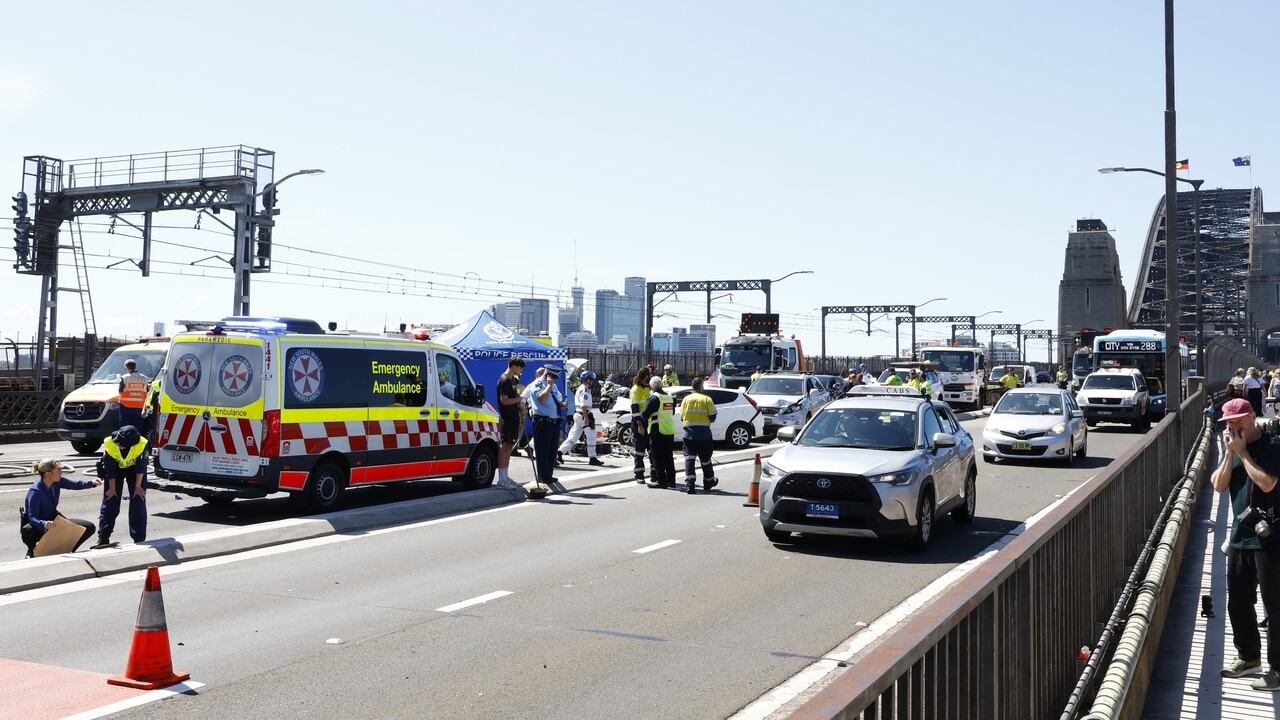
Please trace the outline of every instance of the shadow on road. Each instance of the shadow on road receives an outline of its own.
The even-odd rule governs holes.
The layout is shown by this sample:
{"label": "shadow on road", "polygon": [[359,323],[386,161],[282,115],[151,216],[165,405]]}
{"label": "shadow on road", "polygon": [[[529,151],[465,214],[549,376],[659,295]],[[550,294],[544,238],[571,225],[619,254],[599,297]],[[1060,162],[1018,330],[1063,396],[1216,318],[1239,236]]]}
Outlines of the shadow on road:
{"label": "shadow on road", "polygon": [[[258,499],[235,500],[229,503],[203,503],[171,511],[151,513],[155,516],[220,526],[247,526],[270,521],[307,516],[306,512],[296,507],[288,494],[281,493]],[[359,487],[345,491],[338,509],[347,510],[417,499],[442,496],[466,491],[460,484],[449,481],[421,480],[382,486]]]}
{"label": "shadow on road", "polygon": [[941,518],[935,523],[930,548],[922,552],[911,548],[906,541],[848,538],[820,535],[793,534],[789,542],[775,543],[776,548],[796,553],[824,557],[920,564],[957,564],[968,560],[1015,529],[1022,521],[978,516],[970,525],[959,525],[949,518]]}

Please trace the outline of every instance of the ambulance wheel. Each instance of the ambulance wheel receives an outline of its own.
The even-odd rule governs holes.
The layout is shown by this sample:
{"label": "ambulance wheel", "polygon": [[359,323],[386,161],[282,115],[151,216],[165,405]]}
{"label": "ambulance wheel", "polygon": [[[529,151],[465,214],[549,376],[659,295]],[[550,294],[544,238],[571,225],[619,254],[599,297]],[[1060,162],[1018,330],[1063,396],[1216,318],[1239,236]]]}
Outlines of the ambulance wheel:
{"label": "ambulance wheel", "polygon": [[491,485],[496,469],[496,463],[494,451],[490,448],[484,447],[476,450],[469,462],[466,473],[461,479],[464,488],[470,490],[487,488]]}
{"label": "ambulance wheel", "polygon": [[97,452],[101,445],[101,441],[71,441],[71,445],[76,452],[82,455],[91,455]]}
{"label": "ambulance wheel", "polygon": [[325,460],[320,462],[314,467],[309,476],[303,493],[306,499],[306,508],[312,512],[325,512],[335,509],[339,505],[343,491],[347,482],[346,472],[337,464],[329,460]]}

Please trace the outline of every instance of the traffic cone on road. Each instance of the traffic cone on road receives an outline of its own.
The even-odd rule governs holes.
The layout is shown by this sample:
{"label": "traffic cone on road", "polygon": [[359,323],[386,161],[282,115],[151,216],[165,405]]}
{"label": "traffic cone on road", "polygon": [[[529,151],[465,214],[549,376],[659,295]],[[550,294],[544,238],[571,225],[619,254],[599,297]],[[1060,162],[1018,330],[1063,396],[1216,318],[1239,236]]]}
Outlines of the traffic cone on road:
{"label": "traffic cone on road", "polygon": [[175,684],[189,679],[190,675],[186,673],[177,673],[173,670],[158,568],[153,566],[148,568],[126,669],[124,675],[109,677],[107,683],[114,685],[150,690]]}
{"label": "traffic cone on road", "polygon": [[755,457],[752,478],[749,488],[748,500],[742,506],[751,507],[759,507],[759,486],[762,468],[762,463],[760,454],[756,452]]}

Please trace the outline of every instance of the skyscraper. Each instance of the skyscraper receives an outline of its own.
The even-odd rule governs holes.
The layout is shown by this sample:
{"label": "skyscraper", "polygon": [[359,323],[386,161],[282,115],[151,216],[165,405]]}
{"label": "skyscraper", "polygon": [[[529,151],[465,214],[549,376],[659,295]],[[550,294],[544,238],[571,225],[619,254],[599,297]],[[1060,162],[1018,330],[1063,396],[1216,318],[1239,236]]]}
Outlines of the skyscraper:
{"label": "skyscraper", "polygon": [[608,289],[596,290],[595,297],[596,308],[595,323],[595,333],[598,338],[608,338],[612,339],[615,334],[614,329],[615,315],[620,309],[622,305],[622,297],[616,290]]}
{"label": "skyscraper", "polygon": [[520,302],[516,301],[513,302],[501,303],[491,306],[490,311],[499,322],[509,327],[514,328],[520,325],[521,320],[520,316],[521,308]]}
{"label": "skyscraper", "polygon": [[520,311],[520,326],[525,334],[549,334],[550,312],[550,300],[541,298],[523,298],[519,301]]}

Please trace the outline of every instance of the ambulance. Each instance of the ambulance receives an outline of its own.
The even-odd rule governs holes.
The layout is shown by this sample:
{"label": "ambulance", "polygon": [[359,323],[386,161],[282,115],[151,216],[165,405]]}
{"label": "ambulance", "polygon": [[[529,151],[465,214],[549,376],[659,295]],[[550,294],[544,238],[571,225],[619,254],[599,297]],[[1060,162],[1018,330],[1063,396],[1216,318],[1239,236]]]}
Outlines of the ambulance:
{"label": "ambulance", "polygon": [[152,380],[162,370],[169,345],[169,338],[145,338],[136,343],[120,346],[96,369],[87,382],[67,395],[60,406],[57,437],[70,442],[75,452],[88,455],[97,451],[105,438],[118,429],[119,385],[121,376],[126,373],[125,360],[135,359],[138,372]]}
{"label": "ambulance", "polygon": [[374,335],[328,334],[314,321],[292,318],[234,318],[227,318],[207,331],[175,335],[161,393],[155,448],[156,486],[218,503],[288,491],[296,504],[316,513],[335,509],[347,488],[417,479],[452,479],[471,489],[488,487],[494,478],[499,437],[498,416],[451,347],[425,340]]}

